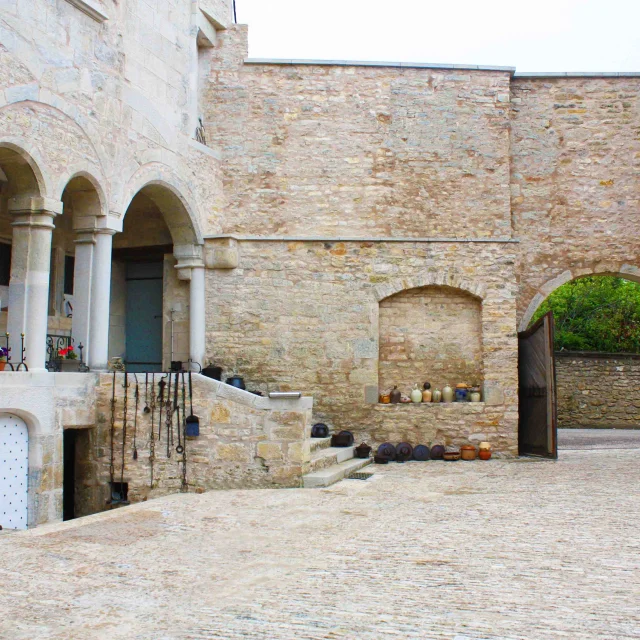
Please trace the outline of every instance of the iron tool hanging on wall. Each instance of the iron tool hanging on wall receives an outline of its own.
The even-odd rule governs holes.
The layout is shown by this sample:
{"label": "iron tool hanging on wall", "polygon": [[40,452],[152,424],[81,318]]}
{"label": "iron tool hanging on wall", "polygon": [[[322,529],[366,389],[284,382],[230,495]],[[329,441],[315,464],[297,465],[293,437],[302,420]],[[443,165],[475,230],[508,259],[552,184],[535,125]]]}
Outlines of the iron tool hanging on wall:
{"label": "iron tool hanging on wall", "polygon": [[149,488],[153,489],[154,475],[155,447],[155,441],[154,422],[156,405],[155,384],[155,373],[152,373],[151,394],[151,404],[150,411],[151,415],[150,436],[149,442],[150,446],[149,465],[150,463],[150,484]]}
{"label": "iron tool hanging on wall", "polygon": [[134,425],[133,444],[133,459],[136,460],[138,459],[137,443],[136,444],[137,434],[137,421],[139,402],[139,387],[136,374],[134,373],[135,381],[136,379],[135,392],[135,397]]}
{"label": "iron tool hanging on wall", "polygon": [[196,437],[200,435],[199,424],[199,418],[193,414],[193,410],[192,395],[193,397],[192,386],[192,375],[190,370],[188,374],[189,387],[190,415],[186,417],[186,421],[185,434],[188,437]]}

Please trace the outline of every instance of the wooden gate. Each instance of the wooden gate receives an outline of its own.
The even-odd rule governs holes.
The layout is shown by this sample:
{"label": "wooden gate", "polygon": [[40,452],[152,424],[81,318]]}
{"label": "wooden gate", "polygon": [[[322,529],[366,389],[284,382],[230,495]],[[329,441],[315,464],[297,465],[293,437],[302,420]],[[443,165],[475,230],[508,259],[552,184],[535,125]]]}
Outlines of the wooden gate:
{"label": "wooden gate", "polygon": [[519,350],[518,367],[519,373],[519,455],[527,455],[557,458],[557,409],[554,352],[554,324],[553,315],[550,311],[530,328],[518,334]]}

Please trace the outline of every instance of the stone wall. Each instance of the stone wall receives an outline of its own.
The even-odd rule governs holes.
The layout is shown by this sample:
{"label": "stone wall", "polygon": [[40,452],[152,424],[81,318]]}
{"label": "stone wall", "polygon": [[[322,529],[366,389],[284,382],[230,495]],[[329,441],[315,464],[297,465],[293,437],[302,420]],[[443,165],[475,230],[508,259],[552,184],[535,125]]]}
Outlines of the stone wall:
{"label": "stone wall", "polygon": [[214,144],[224,147],[224,168],[227,205],[224,232],[231,233],[298,235],[429,237],[511,237],[509,189],[509,72],[492,71],[361,66],[243,64],[247,47],[245,30],[228,30],[217,55],[206,93],[205,118]]}
{"label": "stone wall", "polygon": [[424,438],[434,439],[438,433],[461,442],[479,433],[492,441],[497,451],[517,453],[517,345],[515,329],[515,280],[514,269],[516,245],[500,243],[273,242],[239,241],[240,269],[207,272],[207,354],[228,373],[234,371],[244,375],[251,389],[270,390],[299,390],[314,397],[314,419],[328,423],[332,428],[353,430],[357,438],[379,443],[404,430],[409,435],[417,426],[399,420],[400,413],[377,406],[379,387],[379,304],[397,293],[418,287],[447,286],[482,300],[481,331],[486,407],[469,409],[462,404],[451,408],[415,409]]}
{"label": "stone wall", "polygon": [[[200,420],[200,437],[187,440],[185,447],[187,459],[186,486],[182,484],[182,456],[174,449],[178,445],[177,416],[173,416],[172,446],[167,448],[166,410],[164,410],[158,439],[159,407],[154,414],[155,426],[153,440],[151,434],[151,414],[144,414],[145,398],[144,374],[137,374],[139,383],[139,399],[136,440],[138,459],[133,459],[135,400],[135,376],[128,374],[127,431],[125,449],[124,482],[129,483],[129,500],[135,502],[184,490],[201,492],[206,490],[236,488],[297,487],[310,459],[309,445],[312,399],[272,401],[198,375],[193,376],[193,410]],[[111,457],[111,401],[113,374],[101,374],[97,396],[96,428],[93,442],[95,489],[92,500],[88,502],[88,509],[94,513],[108,499]],[[119,482],[121,478],[124,406],[124,374],[117,374],[116,379],[114,479]],[[189,414],[188,381],[186,381],[186,405]],[[180,381],[178,400],[182,402],[182,386]],[[152,446],[154,451],[152,464],[150,458]]]}
{"label": "stone wall", "polygon": [[633,354],[613,354],[556,352],[556,373],[558,404],[558,428],[636,428],[640,427],[640,356]]}
{"label": "stone wall", "polygon": [[640,246],[640,183],[638,176],[640,161],[640,77],[614,77],[514,78],[511,83],[512,103],[511,187],[514,231],[520,242],[520,284],[518,298],[518,316],[524,329],[535,309],[550,292],[568,280],[591,273],[614,273],[637,279],[640,272],[637,257]]}
{"label": "stone wall", "polygon": [[[185,447],[187,459],[186,485],[182,481],[182,458],[177,452],[177,421],[174,415],[174,438],[167,457],[167,429],[164,409],[160,439],[158,441],[159,407],[154,414],[155,436],[151,441],[151,414],[144,414],[145,398],[144,374],[138,374],[139,398],[136,428],[135,411],[135,377],[130,373],[123,481],[129,484],[129,501],[135,502],[184,490],[200,492],[208,490],[234,488],[299,487],[302,474],[308,471],[312,399],[274,400],[263,398],[198,375],[193,376],[193,410],[200,420],[200,437],[187,439]],[[13,413],[23,418],[29,426],[29,526],[62,519],[63,459],[63,429],[83,429],[82,437],[77,440],[76,499],[76,516],[86,515],[109,509],[111,450],[111,408],[112,374],[4,373],[0,374],[0,413]],[[124,405],[124,374],[116,376],[116,396],[114,428],[114,482],[121,479]],[[134,433],[139,458],[133,458]],[[187,413],[190,413],[187,382],[186,391]],[[154,450],[152,483],[150,454]],[[183,395],[180,386],[179,403]]]}
{"label": "stone wall", "polygon": [[453,386],[460,382],[477,385],[482,383],[482,334],[480,301],[466,293],[445,287],[436,286],[408,290],[381,301],[379,311],[380,340],[379,345],[379,388],[386,390],[396,386],[407,395],[415,383],[422,389],[422,383],[428,380],[434,388],[441,388],[448,383]]}

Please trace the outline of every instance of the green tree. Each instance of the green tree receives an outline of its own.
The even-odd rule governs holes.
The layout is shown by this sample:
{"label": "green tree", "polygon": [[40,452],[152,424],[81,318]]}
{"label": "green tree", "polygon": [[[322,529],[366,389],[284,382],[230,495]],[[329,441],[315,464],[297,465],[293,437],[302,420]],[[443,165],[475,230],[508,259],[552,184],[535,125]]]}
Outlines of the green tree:
{"label": "green tree", "polygon": [[555,320],[555,349],[614,352],[640,352],[640,285],[617,277],[609,276],[590,276],[571,281],[561,286],[546,299],[534,315],[533,322],[549,311],[553,311]]}

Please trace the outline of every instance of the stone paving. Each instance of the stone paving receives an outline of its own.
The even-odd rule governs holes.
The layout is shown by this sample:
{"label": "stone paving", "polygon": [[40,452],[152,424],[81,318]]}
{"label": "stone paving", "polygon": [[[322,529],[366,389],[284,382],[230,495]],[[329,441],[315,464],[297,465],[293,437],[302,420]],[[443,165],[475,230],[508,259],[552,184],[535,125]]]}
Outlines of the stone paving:
{"label": "stone paving", "polygon": [[637,450],[563,451],[559,461],[428,462],[377,466],[375,480],[348,480],[325,490],[269,490],[216,492],[173,496],[66,523],[0,537],[0,639],[188,639],[221,638],[311,639],[444,638],[459,640],[504,639],[640,638],[640,468]]}

